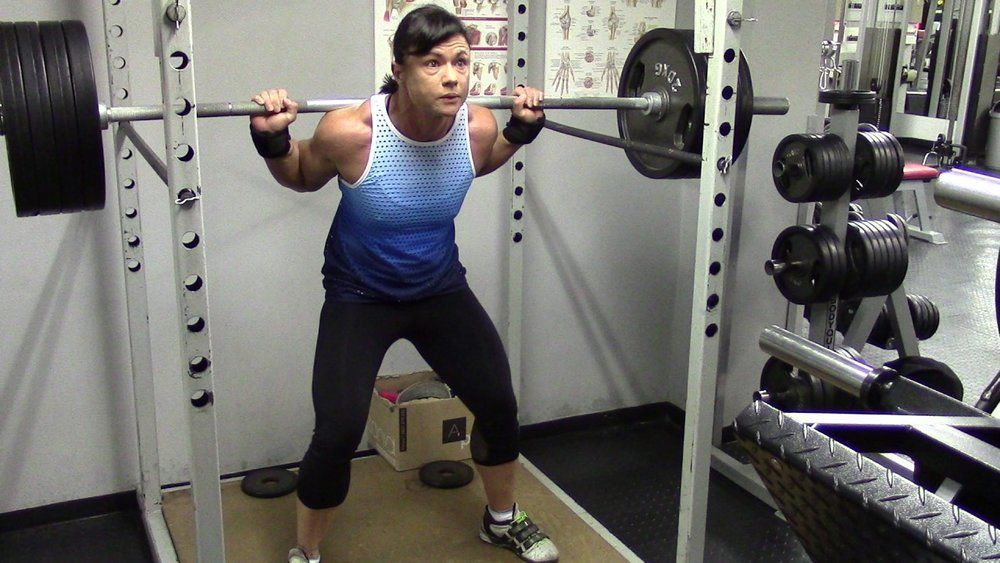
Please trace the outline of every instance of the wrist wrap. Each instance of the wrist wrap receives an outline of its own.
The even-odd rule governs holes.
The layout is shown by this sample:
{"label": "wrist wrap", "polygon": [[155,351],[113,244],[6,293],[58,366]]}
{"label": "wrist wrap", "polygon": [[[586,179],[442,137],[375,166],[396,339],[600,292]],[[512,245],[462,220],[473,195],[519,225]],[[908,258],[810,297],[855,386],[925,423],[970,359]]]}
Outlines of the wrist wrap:
{"label": "wrist wrap", "polygon": [[531,143],[543,129],[545,120],[544,116],[533,123],[528,123],[511,116],[502,133],[505,139],[512,144],[517,144],[522,145]]}
{"label": "wrist wrap", "polygon": [[273,133],[262,133],[258,132],[251,127],[251,137],[254,145],[259,155],[265,159],[285,157],[291,150],[291,139],[289,131],[287,128],[279,132]]}

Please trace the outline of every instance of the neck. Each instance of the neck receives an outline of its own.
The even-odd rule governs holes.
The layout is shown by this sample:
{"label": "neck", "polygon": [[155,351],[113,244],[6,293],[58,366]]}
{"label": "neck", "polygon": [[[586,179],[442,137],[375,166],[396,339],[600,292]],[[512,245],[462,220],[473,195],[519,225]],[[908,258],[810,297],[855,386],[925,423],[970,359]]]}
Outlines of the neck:
{"label": "neck", "polygon": [[390,95],[388,102],[388,115],[395,128],[406,136],[416,141],[435,141],[444,136],[450,129],[455,120],[455,116],[444,116],[430,112],[417,106],[404,91],[400,90]]}

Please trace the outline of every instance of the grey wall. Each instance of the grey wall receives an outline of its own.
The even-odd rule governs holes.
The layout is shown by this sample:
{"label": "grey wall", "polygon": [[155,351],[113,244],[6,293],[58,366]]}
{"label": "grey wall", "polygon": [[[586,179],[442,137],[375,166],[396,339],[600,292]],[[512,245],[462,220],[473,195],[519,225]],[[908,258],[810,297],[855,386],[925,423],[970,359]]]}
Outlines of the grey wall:
{"label": "grey wall", "polygon": [[[634,171],[619,151],[546,132],[524,155],[528,166],[525,254],[522,421],[531,423],[666,400],[683,405],[690,305],[696,181],[649,181]],[[4,312],[0,342],[0,513],[135,488],[136,451],[117,204],[112,190],[105,211],[15,220],[8,175],[0,173],[0,212],[4,245],[0,245],[0,306]],[[312,194],[298,194],[275,185],[249,144],[245,119],[201,120],[199,126],[220,448],[224,473],[298,460],[308,441],[312,420],[309,386],[315,331],[322,294],[319,272],[323,241],[340,194],[333,186]],[[266,86],[285,86],[297,97],[366,97],[373,89],[370,4],[298,0],[274,5],[223,0],[195,3],[195,64],[199,101],[242,100]],[[787,118],[759,118],[751,136],[737,263],[732,278],[732,350],[725,359],[731,378],[755,382],[763,358],[753,342],[763,324],[780,321],[784,304],[759,266],[777,231],[794,220],[794,207],[777,199],[768,174],[771,149],[783,135],[804,130],[804,112],[813,107],[816,43],[822,23],[821,2],[756,2],[759,21],[744,35],[758,93],[790,96],[794,110]],[[187,480],[187,431],[180,369],[168,196],[160,181],[143,164],[140,181],[162,478],[165,483]],[[477,180],[458,221],[459,243],[474,288],[501,329],[506,319],[507,170]],[[90,31],[101,98],[107,100],[100,3],[44,0],[5,7],[4,20],[83,19]],[[159,82],[148,2],[129,4],[133,98],[139,104],[158,104]],[[617,130],[612,112],[561,112],[557,120],[612,134]],[[399,343],[386,358],[382,373],[398,373],[426,367],[410,346]],[[543,3],[532,3],[532,59],[543,60]],[[154,147],[162,143],[162,129],[154,122],[138,128]],[[305,115],[292,127],[295,136],[308,136],[319,118]],[[742,385],[726,403],[736,405],[749,395]],[[683,22],[692,5],[681,2],[677,17]],[[109,142],[105,143],[110,181],[114,178]],[[540,65],[531,81],[541,85]]]}

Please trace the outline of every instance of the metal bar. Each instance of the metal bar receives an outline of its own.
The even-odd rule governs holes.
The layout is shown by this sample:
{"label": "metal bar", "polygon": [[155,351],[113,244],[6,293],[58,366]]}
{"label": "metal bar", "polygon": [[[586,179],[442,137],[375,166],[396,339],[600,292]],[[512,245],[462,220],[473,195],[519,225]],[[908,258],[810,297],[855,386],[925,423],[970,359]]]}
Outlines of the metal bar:
{"label": "metal bar", "polygon": [[[522,150],[515,158],[513,166],[508,167],[510,175],[510,188],[509,228],[507,248],[506,335],[506,347],[511,373],[511,382],[516,398],[520,401],[522,382],[522,347],[524,247],[527,182],[526,150]],[[526,64],[517,64],[529,60],[529,40],[531,36],[529,24],[530,4],[524,1],[525,12],[521,13],[514,9],[513,3],[508,5],[508,19],[510,43],[508,50],[508,68],[513,70],[508,76],[508,88],[518,83],[527,84],[533,83]]]}
{"label": "metal bar", "polygon": [[676,560],[698,562],[704,560],[709,480],[713,447],[712,443],[722,331],[730,329],[721,322],[726,298],[724,279],[728,275],[733,206],[730,192],[740,188],[730,169],[733,161],[733,136],[720,134],[724,124],[731,126],[736,116],[735,97],[725,101],[721,93],[726,86],[737,89],[739,55],[726,59],[726,53],[740,53],[739,28],[728,23],[731,14],[742,14],[743,0],[718,0],[696,3],[696,27],[710,29],[708,44],[703,44],[696,35],[695,51],[708,53],[704,134],[695,237],[694,272],[692,283],[692,307],[687,364],[687,385]]}
{"label": "metal bar", "polygon": [[[944,71],[948,62],[948,49],[951,38],[951,27],[955,4],[954,0],[945,0],[941,12],[942,13],[938,39],[935,43],[935,61],[934,78],[929,90],[930,95],[927,116],[932,117],[937,117],[942,94],[942,90],[946,77]],[[929,14],[933,14],[936,7],[932,4],[929,10]],[[934,17],[930,15],[930,22],[933,26]],[[945,119],[950,119],[950,115],[946,115]],[[951,138],[949,130],[949,138]]]}
{"label": "metal bar", "polygon": [[814,342],[809,341],[779,327],[774,326],[763,329],[759,341],[760,348],[766,353],[801,369],[813,375],[820,376],[826,381],[856,397],[861,397],[867,383],[878,373],[877,369],[860,362],[852,360]]}
{"label": "metal bar", "polygon": [[154,510],[143,513],[143,522],[149,541],[150,551],[156,563],[177,563],[179,560],[169,532],[163,513],[161,509]]}
{"label": "metal bar", "polygon": [[789,99],[780,97],[769,97],[755,96],[753,99],[753,109],[752,111],[754,115],[786,115],[790,108]]}
{"label": "metal bar", "polygon": [[[164,121],[164,135],[173,237],[175,241],[174,264],[177,297],[180,351],[179,368],[185,391],[184,401],[189,424],[189,440],[197,561],[223,562],[225,557],[216,414],[214,404],[213,358],[210,332],[208,288],[197,119],[193,115],[167,111]],[[189,0],[152,0],[159,5],[159,31],[162,53],[160,60],[162,100],[168,109],[175,100],[184,100],[189,107],[196,107],[191,5]]]}
{"label": "metal bar", "polygon": [[[658,110],[665,103],[659,94],[648,93],[641,97],[597,97],[544,99],[541,104],[542,109],[585,110],[627,110],[649,112]],[[211,102],[198,104],[194,107],[178,103],[171,109],[180,115],[189,115],[192,111],[198,118],[249,116],[267,113],[263,107],[253,102]],[[163,106],[102,106],[100,110],[103,127],[122,121],[145,121],[162,119],[164,112]],[[365,99],[324,99],[299,101],[298,113],[321,113],[340,108],[360,105]],[[789,110],[788,98],[776,97],[755,97],[753,101],[753,113],[759,115],[785,115]],[[471,99],[469,103],[492,109],[512,109],[514,97],[483,97]]]}
{"label": "metal bar", "polygon": [[[125,281],[129,344],[133,385],[133,400],[136,417],[136,436],[138,448],[138,476],[137,493],[140,510],[147,518],[152,514],[160,514],[162,503],[156,418],[156,406],[148,311],[148,296],[145,277],[141,217],[137,185],[136,161],[127,157],[131,152],[131,147],[120,127],[114,134],[116,176],[122,238],[123,270]],[[102,2],[108,65],[110,92],[130,91],[130,59],[126,32],[127,17],[123,3],[106,0]],[[123,30],[119,34],[111,30]],[[121,64],[112,64],[117,59]]]}
{"label": "metal bar", "polygon": [[[980,45],[979,39],[984,29],[986,4],[985,0],[976,0],[963,6],[963,29],[960,30],[962,41],[956,52],[956,59],[953,71],[953,93],[957,88],[958,94],[958,101],[951,138],[954,142],[968,145],[965,135],[965,129],[966,119],[970,109],[970,101],[973,96],[972,89],[974,77],[978,70],[975,63],[979,48],[986,48],[985,44]],[[987,73],[981,73],[987,78],[987,82],[995,82],[995,78]],[[956,106],[953,95],[949,109]],[[960,59],[958,53],[965,53],[964,59]]]}
{"label": "metal bar", "polygon": [[942,207],[996,222],[1000,222],[1000,182],[990,177],[960,170],[953,170],[942,173],[935,182],[934,197],[936,203]]}
{"label": "metal bar", "polygon": [[134,128],[130,122],[122,122],[117,124],[119,128],[144,158],[154,171],[166,185],[167,182],[167,173],[165,164]]}
{"label": "metal bar", "polygon": [[544,126],[548,129],[568,135],[611,146],[670,158],[690,164],[700,165],[702,161],[701,155],[667,147],[662,147],[645,143],[626,140],[581,129],[559,123],[546,119]]}

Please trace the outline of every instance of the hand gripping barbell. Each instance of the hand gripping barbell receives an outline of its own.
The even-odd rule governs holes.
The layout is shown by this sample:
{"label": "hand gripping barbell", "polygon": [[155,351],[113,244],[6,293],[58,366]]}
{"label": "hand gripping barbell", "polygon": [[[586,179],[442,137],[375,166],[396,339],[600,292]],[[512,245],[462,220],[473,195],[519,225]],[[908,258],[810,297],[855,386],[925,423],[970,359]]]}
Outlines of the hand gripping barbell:
{"label": "hand gripping barbell", "polygon": [[[11,180],[18,217],[104,208],[105,178],[101,130],[113,123],[163,119],[164,106],[107,107],[99,104],[86,30],[80,21],[0,23],[0,130],[6,138]],[[651,178],[688,177],[697,174],[701,164],[700,148],[704,124],[707,55],[693,53],[693,32],[655,28],[640,38],[625,62],[617,97],[551,98],[543,101],[543,109],[612,109],[618,112],[620,138],[595,133],[546,120],[546,127],[555,131],[624,149],[636,170]],[[747,60],[740,56],[738,89],[726,88],[723,97],[737,96],[734,124],[722,124],[723,135],[734,131],[734,158],[741,153],[754,114],[783,115],[789,110],[785,98],[754,98]],[[183,99],[168,109],[183,114],[193,112],[199,117],[249,116],[265,112],[261,106],[251,102],[196,103]],[[299,112],[323,112],[364,102],[360,99],[319,99],[299,102]],[[511,109],[514,97],[473,98],[471,102],[492,109]]]}

